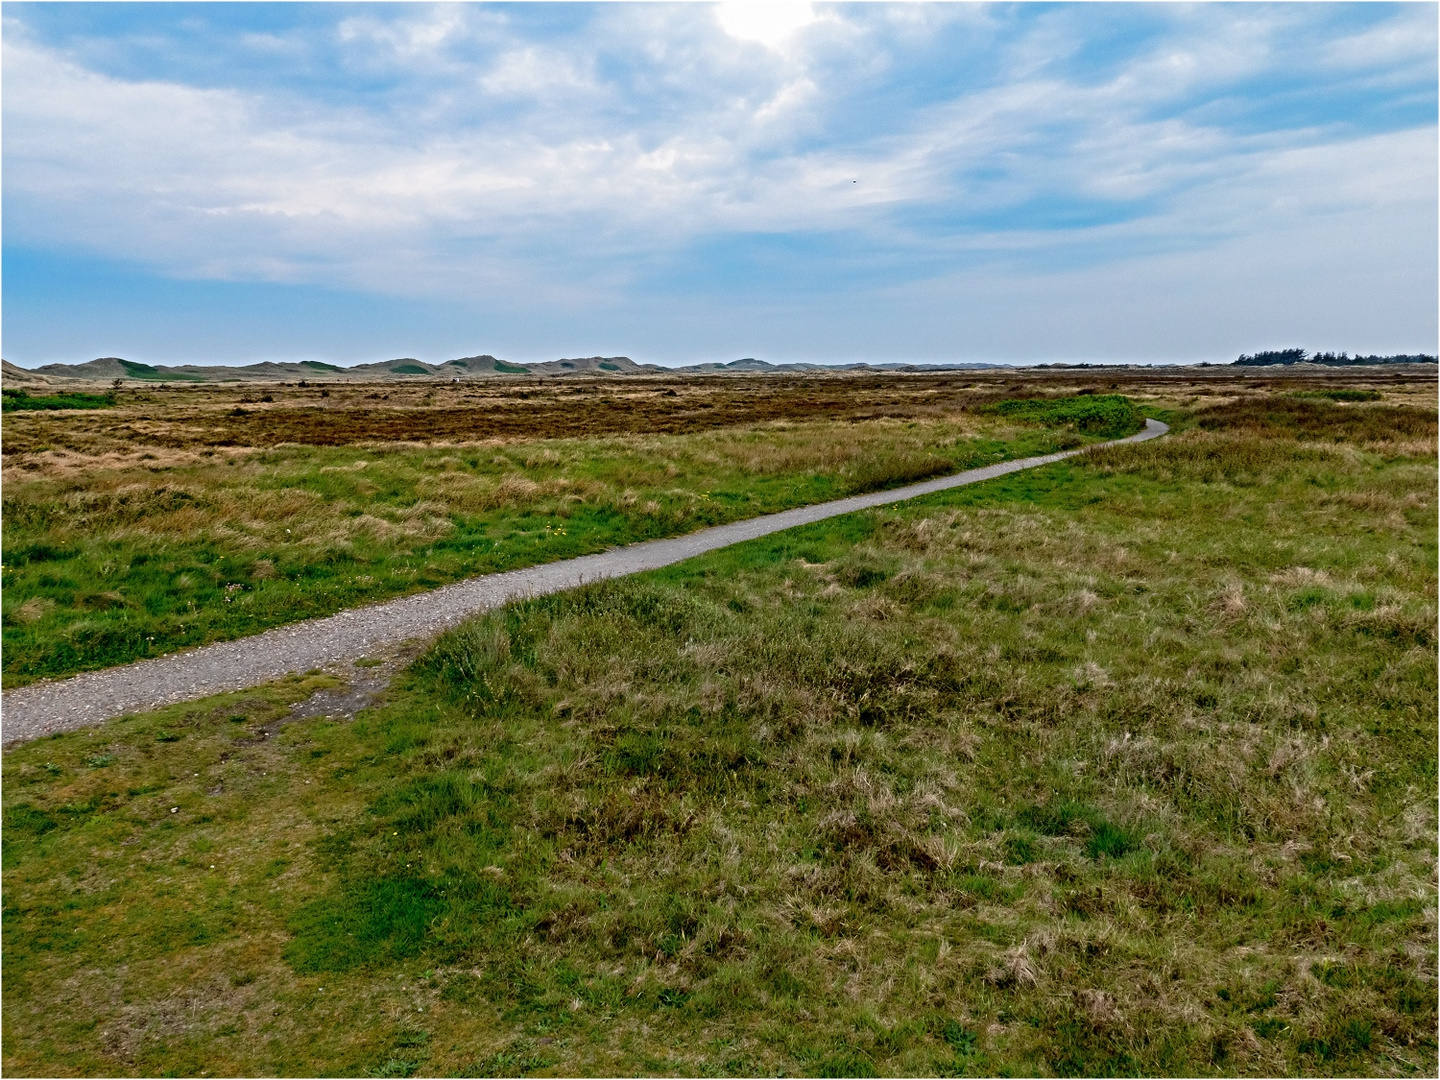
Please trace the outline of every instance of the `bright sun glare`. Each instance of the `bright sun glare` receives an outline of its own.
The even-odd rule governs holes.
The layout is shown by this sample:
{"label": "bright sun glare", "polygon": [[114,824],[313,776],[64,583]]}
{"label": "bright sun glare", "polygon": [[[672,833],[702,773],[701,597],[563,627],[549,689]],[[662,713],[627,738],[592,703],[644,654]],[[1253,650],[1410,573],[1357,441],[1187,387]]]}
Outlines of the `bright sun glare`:
{"label": "bright sun glare", "polygon": [[718,4],[716,14],[722,28],[732,37],[761,43],[771,48],[780,48],[791,35],[818,19],[811,3],[779,2],[728,2]]}

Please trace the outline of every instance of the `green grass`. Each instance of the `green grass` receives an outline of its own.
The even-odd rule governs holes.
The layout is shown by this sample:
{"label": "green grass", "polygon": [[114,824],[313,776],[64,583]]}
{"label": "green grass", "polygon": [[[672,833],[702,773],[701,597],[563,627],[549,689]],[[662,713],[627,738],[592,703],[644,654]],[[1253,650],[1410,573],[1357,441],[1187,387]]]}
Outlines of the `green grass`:
{"label": "green grass", "polygon": [[150,365],[121,359],[118,361],[128,378],[146,381],[177,382],[206,382],[204,375],[190,373],[170,372],[163,372]]}
{"label": "green grass", "polygon": [[989,407],[994,411],[1009,418],[1054,427],[1059,427],[1107,438],[1117,438],[1130,434],[1142,426],[1143,418],[1133,402],[1123,395],[1094,395],[1056,398],[1016,399],[1001,401]]}
{"label": "green grass", "polygon": [[91,394],[80,392],[67,392],[50,395],[33,396],[26,390],[7,389],[0,393],[0,411],[41,410],[94,409],[114,406],[116,401],[113,394]]}
{"label": "green grass", "polygon": [[378,706],[351,723],[311,720],[273,727],[298,682],[30,743],[5,760],[4,1062],[7,1073],[484,1075],[629,1073],[857,1075],[1433,1075],[1436,1069],[1436,470],[1433,456],[1215,426],[744,544],[664,571],[510,606],[442,637]]}
{"label": "green grass", "polygon": [[456,581],[460,578],[595,552],[619,544],[660,537],[1079,443],[1081,436],[959,416],[952,421],[868,421],[851,425],[791,424],[673,436],[559,440],[484,446],[287,447],[232,456],[218,454],[43,478],[7,478],[4,494],[3,605],[5,686],[131,661]]}

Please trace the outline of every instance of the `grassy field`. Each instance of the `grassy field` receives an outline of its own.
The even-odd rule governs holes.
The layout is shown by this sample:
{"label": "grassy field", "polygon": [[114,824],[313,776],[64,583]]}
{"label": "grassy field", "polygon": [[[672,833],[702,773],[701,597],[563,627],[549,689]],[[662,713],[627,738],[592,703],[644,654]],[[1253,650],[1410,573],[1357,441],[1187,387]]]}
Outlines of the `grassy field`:
{"label": "grassy field", "polygon": [[1035,403],[1023,417],[982,410],[908,420],[893,418],[768,423],[672,435],[629,435],[441,445],[298,446],[178,456],[159,451],[135,463],[64,459],[64,467],[12,473],[4,489],[4,685],[111,665],[260,630],[484,573],[595,552],[620,545],[1132,432],[1141,424],[1136,409],[1123,395],[1071,399],[1059,416],[1054,403]]}
{"label": "grassy field", "polygon": [[9,687],[230,638],[483,573],[560,558],[1131,431],[1136,421],[1122,397],[1154,410],[1295,393],[1379,398],[1387,406],[1430,402],[1434,378],[1394,372],[1262,377],[1201,370],[1190,376],[1113,372],[942,373],[938,375],[497,380],[467,383],[295,384],[124,388],[108,392],[103,410],[6,411],[3,434],[3,685]]}
{"label": "grassy field", "polygon": [[657,573],[513,606],[447,634],[358,719],[289,719],[288,706],[337,679],[319,674],[20,746],[4,757],[4,1063],[6,1074],[937,1074],[1432,1075],[1436,1074],[1436,453],[1434,409],[1258,393],[1177,412],[1172,436],[750,543]]}

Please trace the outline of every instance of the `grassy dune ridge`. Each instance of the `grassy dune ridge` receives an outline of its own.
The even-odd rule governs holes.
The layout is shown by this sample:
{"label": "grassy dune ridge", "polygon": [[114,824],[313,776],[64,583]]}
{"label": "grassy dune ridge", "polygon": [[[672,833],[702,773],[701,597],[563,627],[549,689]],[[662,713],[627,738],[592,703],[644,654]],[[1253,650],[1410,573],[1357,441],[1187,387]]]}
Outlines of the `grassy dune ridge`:
{"label": "grassy dune ridge", "polygon": [[157,655],[486,573],[559,559],[938,475],[1134,430],[1140,423],[1129,404],[1092,431],[1072,432],[1063,421],[1045,426],[957,414],[941,419],[767,425],[686,435],[636,436],[443,446],[289,447],[167,462],[161,456],[117,467],[93,465],[49,476],[7,478],[4,497],[4,676],[7,686]]}
{"label": "grassy dune ridge", "polygon": [[284,721],[287,705],[333,679],[316,675],[19,747],[5,758],[5,1067],[8,1074],[197,1072],[488,1075],[653,1072],[696,1074],[1431,1074],[1436,1071],[1436,477],[1434,412],[1295,400],[1266,412],[1240,401],[1178,417],[1172,436],[752,542],[659,572],[510,606],[449,633],[356,722]]}

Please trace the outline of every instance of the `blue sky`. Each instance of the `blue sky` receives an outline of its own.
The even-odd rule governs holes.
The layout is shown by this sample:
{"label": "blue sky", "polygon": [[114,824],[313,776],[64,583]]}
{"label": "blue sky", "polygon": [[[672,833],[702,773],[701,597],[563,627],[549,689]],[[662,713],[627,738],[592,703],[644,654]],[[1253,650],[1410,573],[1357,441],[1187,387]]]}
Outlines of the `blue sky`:
{"label": "blue sky", "polygon": [[755,356],[776,361],[1201,361],[1288,345],[1358,352],[1437,350],[1437,10],[1434,4],[999,5],[939,4],[5,4],[3,8],[3,355],[22,366],[111,355],[158,363],[318,359],[348,364],[407,355],[435,361],[482,352],[524,361],[600,353],[665,364]]}

